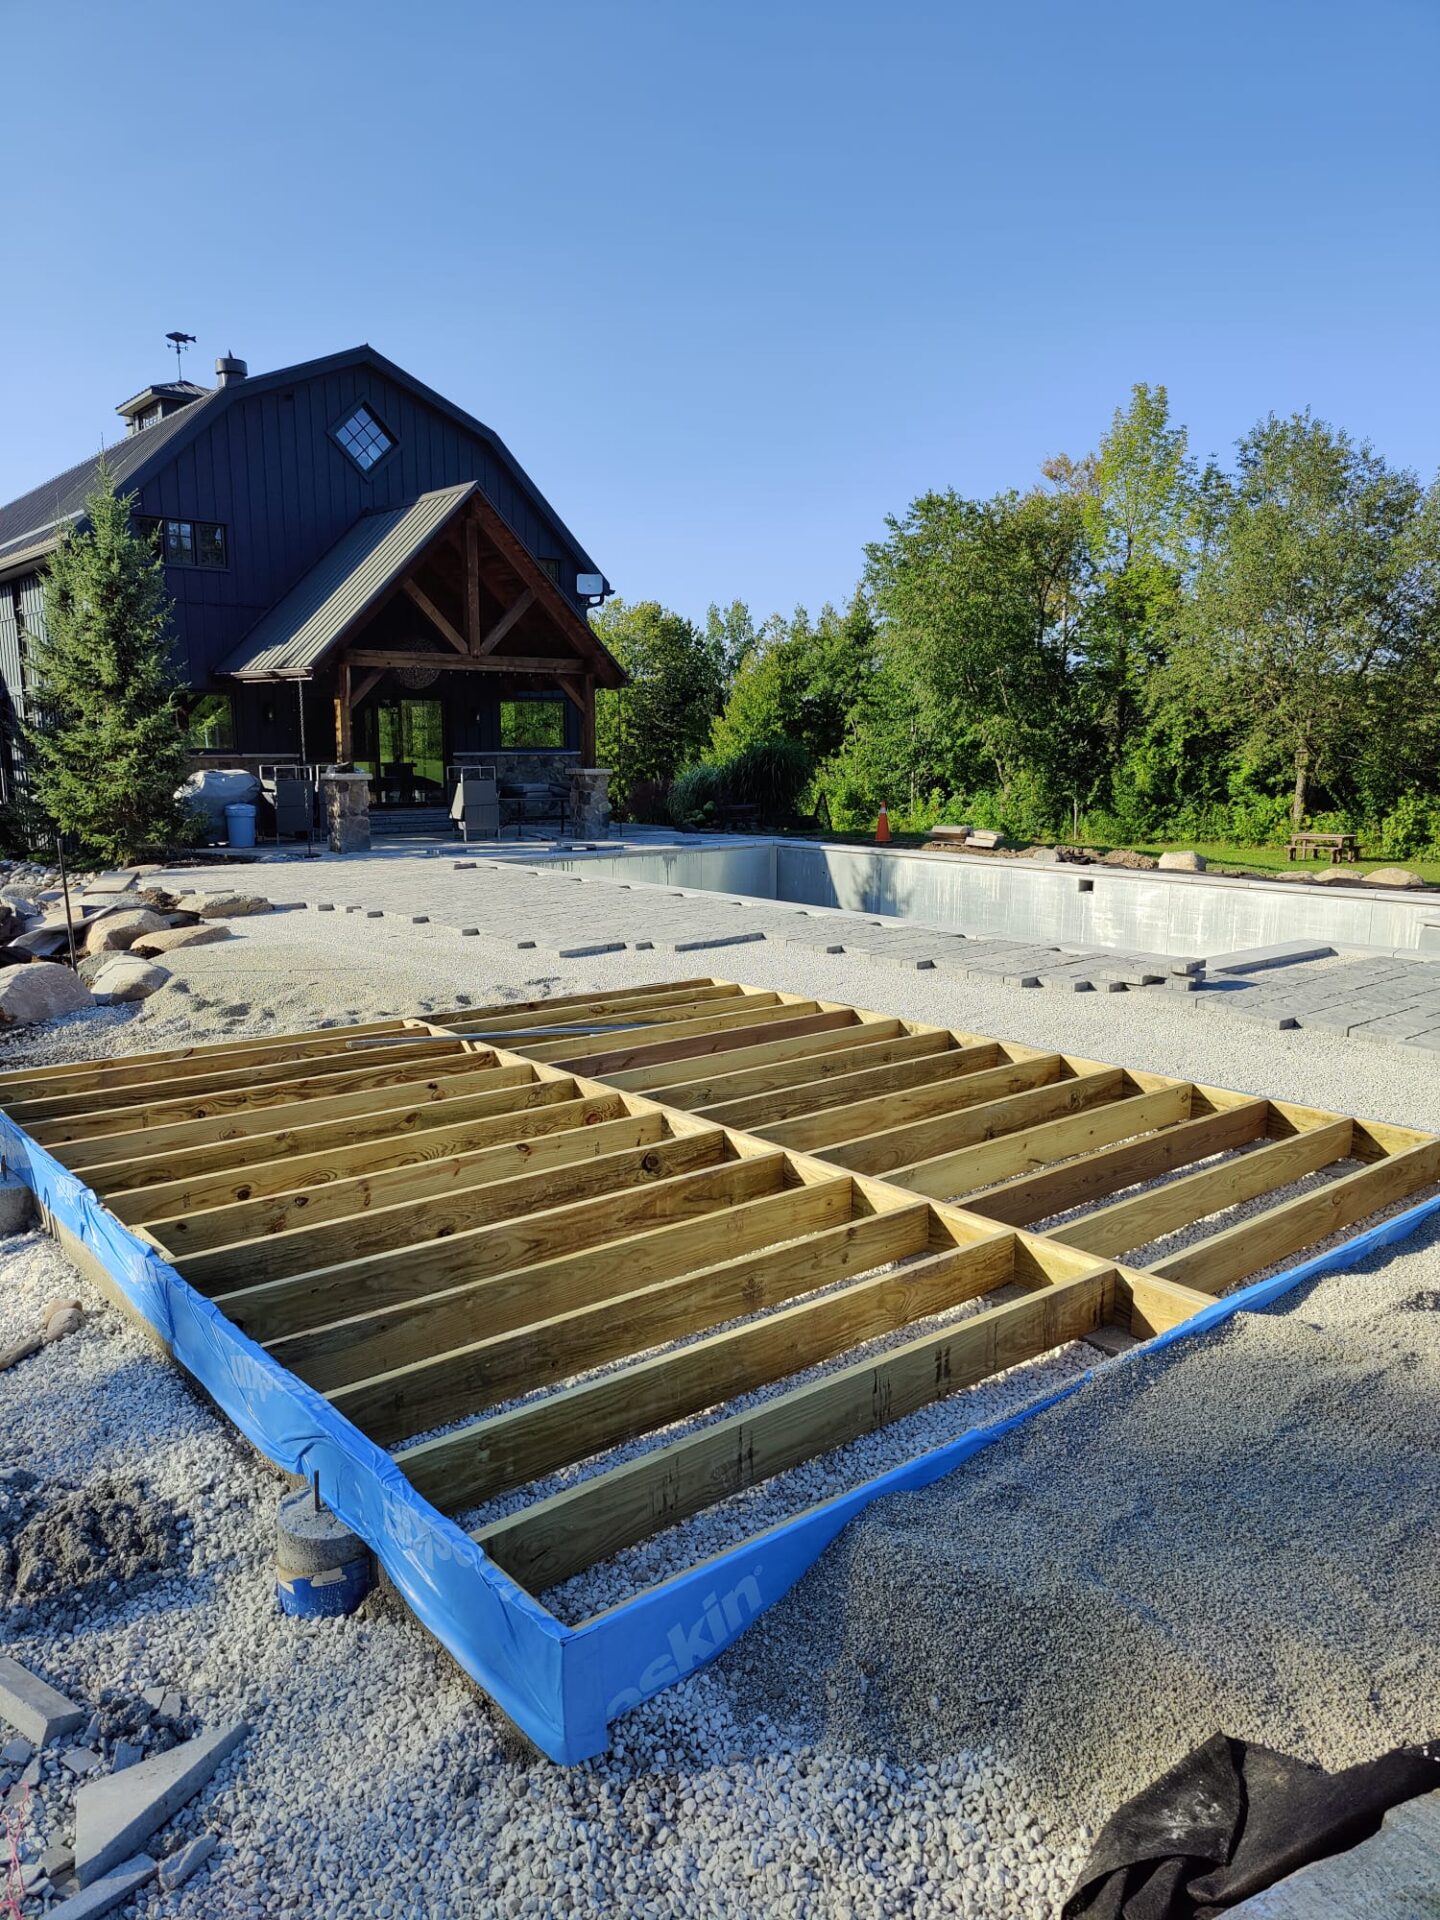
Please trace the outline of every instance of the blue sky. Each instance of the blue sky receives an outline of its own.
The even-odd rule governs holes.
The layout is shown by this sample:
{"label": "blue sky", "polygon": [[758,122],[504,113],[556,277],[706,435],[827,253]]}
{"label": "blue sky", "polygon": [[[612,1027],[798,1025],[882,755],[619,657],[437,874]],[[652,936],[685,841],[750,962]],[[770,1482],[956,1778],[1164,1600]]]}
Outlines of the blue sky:
{"label": "blue sky", "polygon": [[1205,4],[873,0],[638,0],[182,5],[11,0],[0,17],[9,81],[0,129],[0,181],[10,242],[0,328],[0,499],[38,483],[120,428],[113,405],[167,370],[166,330],[197,333],[186,371],[200,379],[227,348],[261,371],[368,340],[499,430],[628,598],[655,597],[698,617],[710,599],[746,598],[758,614],[846,596],[885,517],[931,486],[981,493],[1028,482],[1047,453],[1089,449],[1134,381],[1165,382],[1198,452],[1223,452],[1262,412],[1309,406],[1430,476],[1439,462],[1440,8],[1433,0],[1210,0]]}

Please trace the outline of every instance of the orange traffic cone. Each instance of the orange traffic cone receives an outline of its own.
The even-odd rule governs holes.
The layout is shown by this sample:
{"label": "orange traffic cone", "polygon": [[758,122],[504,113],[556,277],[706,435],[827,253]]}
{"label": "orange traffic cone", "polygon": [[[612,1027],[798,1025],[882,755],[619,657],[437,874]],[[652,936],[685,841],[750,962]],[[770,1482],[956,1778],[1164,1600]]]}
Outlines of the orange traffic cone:
{"label": "orange traffic cone", "polygon": [[890,843],[891,835],[886,804],[882,802],[879,808],[876,831],[876,843],[882,845]]}

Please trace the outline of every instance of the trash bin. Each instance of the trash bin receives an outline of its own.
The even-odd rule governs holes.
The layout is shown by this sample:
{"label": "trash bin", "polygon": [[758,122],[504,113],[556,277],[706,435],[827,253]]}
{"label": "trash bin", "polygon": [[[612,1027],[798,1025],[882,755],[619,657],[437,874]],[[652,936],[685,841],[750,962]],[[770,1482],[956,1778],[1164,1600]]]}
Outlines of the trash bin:
{"label": "trash bin", "polygon": [[232,804],[225,807],[228,844],[233,848],[253,848],[256,843],[256,809],[253,805]]}

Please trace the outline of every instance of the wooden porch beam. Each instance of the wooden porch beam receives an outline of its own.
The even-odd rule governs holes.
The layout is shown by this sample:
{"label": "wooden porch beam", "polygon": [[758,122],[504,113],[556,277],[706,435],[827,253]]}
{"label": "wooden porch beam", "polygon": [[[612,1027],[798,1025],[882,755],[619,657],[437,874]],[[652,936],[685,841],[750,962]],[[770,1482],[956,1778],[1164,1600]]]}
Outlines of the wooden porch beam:
{"label": "wooden porch beam", "polygon": [[384,675],[384,668],[374,668],[365,673],[358,683],[352,686],[350,696],[351,714],[374,689]]}
{"label": "wooden porch beam", "polygon": [[489,629],[475,650],[479,656],[489,655],[536,601],[533,588],[526,588],[514,602]]}
{"label": "wooden porch beam", "polygon": [[585,667],[577,660],[554,659],[538,656],[510,657],[486,656],[482,657],[408,652],[358,649],[351,652],[349,658],[353,665],[386,668],[416,666],[444,671],[465,671],[493,673],[536,674],[562,679],[582,675]]}
{"label": "wooden porch beam", "polygon": [[484,651],[480,644],[481,612],[480,590],[481,584],[479,549],[479,524],[472,515],[466,517],[464,529],[465,596],[465,637],[468,652]]}
{"label": "wooden porch beam", "polygon": [[464,637],[417,583],[412,578],[406,578],[401,583],[403,591],[432,623],[451,646],[462,654],[468,654],[468,649]]}
{"label": "wooden porch beam", "polygon": [[334,702],[335,736],[335,756],[337,764],[344,766],[352,759],[352,726],[351,662],[343,658],[336,668],[336,688]]}
{"label": "wooden porch beam", "polygon": [[593,768],[596,764],[597,755],[596,732],[596,680],[593,672],[587,672],[583,680],[582,719],[580,751],[582,767]]}

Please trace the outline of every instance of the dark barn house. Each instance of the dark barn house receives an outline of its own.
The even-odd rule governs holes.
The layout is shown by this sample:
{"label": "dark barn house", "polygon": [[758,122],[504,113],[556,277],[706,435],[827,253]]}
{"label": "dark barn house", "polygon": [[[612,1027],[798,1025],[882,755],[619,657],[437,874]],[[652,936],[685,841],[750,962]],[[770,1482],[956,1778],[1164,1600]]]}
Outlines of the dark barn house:
{"label": "dark barn house", "polygon": [[[105,454],[117,491],[134,495],[135,522],[157,540],[173,605],[176,651],[199,765],[351,762],[370,776],[371,804],[397,816],[447,805],[456,766],[482,759],[529,776],[595,765],[595,692],[626,677],[592,632],[585,610],[611,592],[605,577],[494,432],[366,345],[322,359],[250,378],[243,360],[219,359],[213,390],[182,381],[155,384],[118,407],[128,430]],[[25,638],[44,627],[43,562],[66,526],[78,523],[98,465],[92,457],[0,510],[0,757],[7,796],[19,769],[16,721],[25,715]]]}

